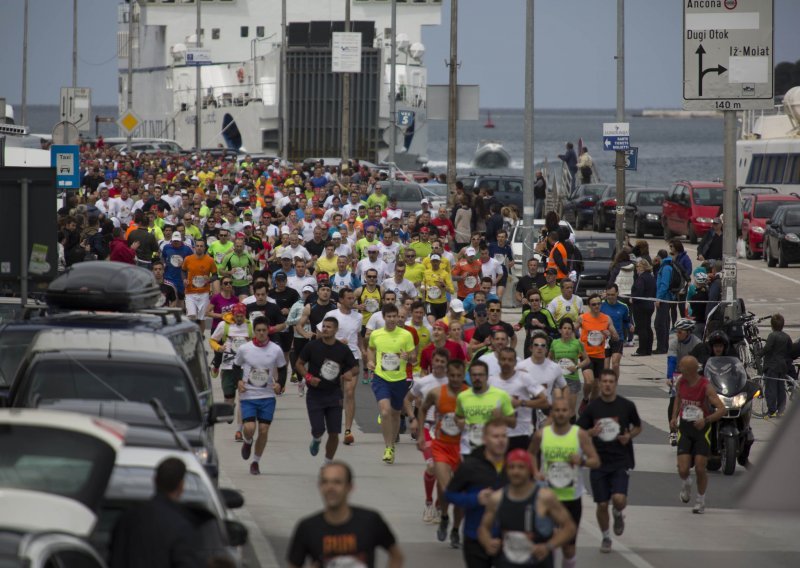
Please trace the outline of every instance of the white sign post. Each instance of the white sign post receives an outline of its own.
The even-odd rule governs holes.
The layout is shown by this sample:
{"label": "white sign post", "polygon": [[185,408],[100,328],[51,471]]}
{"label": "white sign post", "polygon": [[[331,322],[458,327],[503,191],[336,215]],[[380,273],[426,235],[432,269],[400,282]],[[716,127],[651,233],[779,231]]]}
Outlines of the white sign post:
{"label": "white sign post", "polygon": [[683,0],[684,12],[684,56],[683,107],[687,110],[724,110],[773,109],[773,62],[774,44],[773,27],[774,11],[773,0]]}
{"label": "white sign post", "polygon": [[333,32],[332,37],[332,72],[337,73],[361,73],[361,32]]}
{"label": "white sign post", "polygon": [[91,99],[91,88],[85,88],[62,87],[60,99],[60,117],[62,122],[70,122],[80,131],[90,131]]}

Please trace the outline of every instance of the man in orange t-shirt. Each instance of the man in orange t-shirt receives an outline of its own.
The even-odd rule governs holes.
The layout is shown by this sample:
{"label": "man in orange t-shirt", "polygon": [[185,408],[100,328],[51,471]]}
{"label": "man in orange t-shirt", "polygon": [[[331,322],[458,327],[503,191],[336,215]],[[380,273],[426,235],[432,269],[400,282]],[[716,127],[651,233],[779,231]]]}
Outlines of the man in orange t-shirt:
{"label": "man in orange t-shirt", "polygon": [[606,342],[609,337],[618,341],[619,337],[611,319],[600,310],[602,301],[598,294],[591,294],[588,299],[589,311],[580,315],[581,341],[590,360],[590,365],[583,371],[584,379],[584,402],[596,397],[595,378],[599,378],[601,372],[605,367],[605,350]]}
{"label": "man in orange t-shirt", "polygon": [[195,246],[195,254],[186,257],[181,268],[185,274],[186,311],[189,319],[197,321],[202,333],[206,327],[204,322],[210,299],[209,297],[211,276],[217,273],[217,268],[213,258],[206,253],[206,243],[202,240],[197,240]]}
{"label": "man in orange t-shirt", "polygon": [[466,258],[458,261],[452,271],[452,280],[456,281],[458,286],[457,295],[458,299],[463,300],[470,294],[475,292],[480,289],[480,285],[482,274],[482,264],[480,260],[476,258],[476,250],[472,247],[467,247],[465,251]]}

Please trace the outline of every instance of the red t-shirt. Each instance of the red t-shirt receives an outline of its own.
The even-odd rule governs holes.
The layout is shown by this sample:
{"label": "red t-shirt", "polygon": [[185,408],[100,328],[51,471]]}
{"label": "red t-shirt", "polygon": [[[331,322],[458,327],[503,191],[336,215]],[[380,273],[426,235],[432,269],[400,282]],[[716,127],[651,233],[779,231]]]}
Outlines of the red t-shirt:
{"label": "red t-shirt", "polygon": [[[424,348],[421,354],[420,363],[421,368],[424,373],[429,373],[430,371],[432,361],[432,357],[436,347],[433,343],[431,343]],[[444,347],[450,354],[450,360],[460,360],[465,361],[466,359],[462,347],[452,340],[447,339],[445,343]]]}

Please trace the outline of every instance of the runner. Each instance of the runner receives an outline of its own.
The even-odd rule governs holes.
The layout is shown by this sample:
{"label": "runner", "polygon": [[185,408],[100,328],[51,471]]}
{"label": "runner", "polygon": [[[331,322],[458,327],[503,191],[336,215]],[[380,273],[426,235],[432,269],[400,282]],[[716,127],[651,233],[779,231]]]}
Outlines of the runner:
{"label": "runner", "polygon": [[[425,419],[435,408],[435,437],[429,446],[432,455],[435,475],[439,492],[439,527],[437,531],[437,539],[442,542],[447,538],[448,513],[448,503],[445,497],[445,491],[461,461],[460,451],[461,429],[456,419],[457,396],[468,387],[464,384],[465,372],[464,361],[448,361],[447,366],[447,384],[429,390],[418,413],[419,420]],[[452,548],[460,548],[459,527],[461,523],[462,511],[459,507],[454,507],[454,523],[450,535],[450,544]],[[421,436],[418,440],[418,447],[424,451],[427,443]]]}
{"label": "runner", "polygon": [[[479,540],[485,551],[491,556],[496,556],[493,565],[497,568],[525,567],[552,568],[554,564],[552,551],[566,545],[576,536],[576,526],[567,510],[551,490],[536,484],[533,477],[534,468],[531,456],[526,450],[517,449],[510,451],[506,458],[506,473],[508,477],[508,486],[491,494],[478,531]],[[494,537],[495,530],[499,530],[500,537]]]}
{"label": "runner", "polygon": [[395,440],[399,434],[401,413],[408,388],[406,383],[407,373],[401,361],[413,363],[416,358],[414,339],[410,332],[400,327],[398,308],[394,305],[384,305],[383,316],[385,320],[385,327],[376,330],[369,336],[368,353],[368,369],[374,372],[372,387],[381,417],[381,427],[385,445],[383,460],[385,464],[393,464],[395,460]]}
{"label": "runner", "polygon": [[561,295],[561,288],[558,282],[557,276],[558,272],[556,268],[546,268],[545,272],[544,272],[546,285],[538,287],[542,298],[542,305],[546,307],[550,306],[551,302]]}
{"label": "runner", "polygon": [[449,327],[444,321],[438,320],[433,325],[433,330],[431,334],[431,343],[421,349],[420,362],[420,366],[423,373],[430,372],[432,361],[432,356],[436,350],[443,348],[449,353],[449,360],[460,360],[465,361],[466,357],[460,345],[452,340],[448,339]]}
{"label": "runner", "polygon": [[178,293],[176,287],[170,282],[164,279],[164,263],[160,260],[155,260],[152,264],[152,271],[157,283],[159,286],[161,294],[156,303],[156,307],[174,307],[177,305],[178,297]]}
{"label": "runner", "polygon": [[678,434],[677,429],[672,427],[672,419],[676,394],[675,384],[680,375],[677,371],[679,361],[684,357],[691,354],[697,346],[703,342],[693,332],[696,324],[691,320],[682,317],[674,325],[675,334],[669,338],[667,357],[666,382],[669,390],[668,419],[670,431],[668,440],[672,447],[678,446]]}
{"label": "runner", "polygon": [[[517,364],[517,370],[528,374],[534,382],[542,386],[547,397],[549,407],[555,397],[562,396],[567,384],[562,368],[555,362],[547,358],[551,340],[542,332],[536,332],[531,343],[532,351],[531,357]],[[536,424],[537,428],[541,427],[546,418],[545,409],[537,409],[536,416]]]}
{"label": "runner", "polygon": [[342,462],[331,462],[320,469],[318,486],[324,502],[324,511],[303,519],[298,523],[290,540],[287,556],[290,568],[302,568],[308,559],[316,566],[366,567],[371,568],[375,566],[375,548],[384,548],[388,553],[388,568],[399,568],[403,567],[403,555],[389,526],[378,512],[349,505],[348,499],[353,489],[353,474],[349,466]]}
{"label": "runner", "polygon": [[563,318],[560,323],[560,338],[553,340],[550,345],[548,357],[559,364],[562,370],[567,383],[566,395],[570,410],[570,420],[573,424],[576,418],[578,394],[582,391],[581,370],[587,367],[590,363],[582,343],[574,335],[574,322],[568,318]]}
{"label": "runner", "polygon": [[235,375],[239,377],[238,387],[243,425],[243,445],[241,451],[242,458],[247,461],[251,455],[257,423],[258,427],[258,435],[255,441],[255,450],[249,473],[256,475],[260,474],[259,463],[267,443],[269,428],[273,420],[276,404],[275,395],[281,393],[284,385],[277,381],[278,369],[286,365],[282,352],[279,346],[269,340],[269,321],[264,317],[260,317],[252,322],[254,337],[252,341],[241,346],[238,350],[233,362]]}
{"label": "runner", "polygon": [[424,294],[426,312],[431,323],[446,316],[447,315],[448,295],[456,294],[452,281],[449,267],[443,263],[441,255],[437,254],[431,254],[430,259],[431,268],[425,270],[423,278],[423,286],[421,290]]}
{"label": "runner", "polygon": [[[216,273],[220,273],[223,268],[222,263],[227,254],[231,252],[235,244],[229,240],[230,232],[226,229],[220,228],[216,235],[217,239],[210,243],[208,247],[208,253],[212,256],[217,268]],[[216,279],[213,282],[213,293],[220,293],[220,285]]]}
{"label": "runner", "polygon": [[600,467],[589,472],[594,501],[597,505],[596,514],[598,524],[602,532],[601,552],[609,553],[612,546],[608,507],[611,501],[614,521],[614,534],[618,536],[623,534],[625,526],[623,511],[626,507],[630,470],[634,468],[635,463],[632,440],[641,433],[642,425],[635,404],[629,400],[617,394],[618,376],[612,369],[604,369],[599,376],[599,397],[593,400],[580,415],[577,424],[592,435],[593,442],[601,461]]}
{"label": "runner", "polygon": [[172,234],[170,242],[163,247],[162,252],[162,259],[164,263],[164,279],[174,285],[178,294],[178,303],[182,306],[185,295],[183,272],[183,264],[186,258],[192,255],[193,251],[190,247],[184,244],[180,233],[176,231]]}
{"label": "runner", "polygon": [[500,301],[496,300],[489,300],[486,305],[486,311],[488,315],[488,320],[478,325],[477,320],[478,307],[476,305],[476,327],[474,333],[469,341],[470,356],[472,356],[483,346],[489,346],[491,342],[492,333],[498,326],[502,327],[511,341],[511,347],[516,348],[517,340],[513,326],[507,322],[502,320],[502,309]]}
{"label": "runner", "polygon": [[597,389],[594,381],[605,367],[606,359],[606,343],[610,340],[620,340],[619,336],[610,317],[600,311],[602,300],[598,294],[593,294],[588,297],[589,312],[580,315],[579,323],[582,343],[590,362],[589,366],[583,370],[584,382],[582,409],[591,400],[597,397]]}
{"label": "runner", "polygon": [[211,277],[217,273],[217,268],[213,260],[205,251],[205,241],[198,240],[194,248],[195,254],[186,258],[181,269],[186,275],[185,283],[186,297],[186,311],[189,319],[198,323],[202,334],[205,330],[205,322],[209,300],[210,285]]}
{"label": "runner", "polygon": [[533,435],[529,451],[534,456],[539,456],[541,451],[540,462],[536,477],[547,484],[568,511],[576,527],[576,535],[562,547],[564,558],[561,568],[574,568],[576,564],[576,547],[577,531],[582,515],[582,496],[584,492],[582,467],[594,469],[600,466],[600,459],[588,433],[571,422],[570,405],[564,397],[553,400],[550,416],[553,422]]}
{"label": "runner", "polygon": [[336,339],[340,324],[336,317],[326,316],[320,325],[319,338],[311,340],[302,350],[295,364],[297,373],[303,377],[309,389],[306,402],[311,428],[312,439],[309,449],[312,456],[318,455],[323,433],[328,432],[325,450],[325,463],[331,463],[337,450],[342,425],[343,395],[343,383],[355,380],[353,375],[358,372],[358,364],[350,348],[343,342]]}
{"label": "runner", "polygon": [[[509,337],[505,330],[499,328],[492,331],[491,341],[490,345],[482,351],[476,351],[473,361],[477,355],[477,359],[487,364],[489,376],[495,376],[500,374],[500,368],[499,355],[501,350],[509,346]],[[516,362],[516,354],[515,356],[515,364]]]}
{"label": "runner", "polygon": [[617,284],[613,283],[607,286],[605,296],[600,308],[601,312],[610,318],[617,333],[618,339],[609,339],[606,351],[606,366],[610,366],[619,376],[620,370],[620,363],[623,355],[624,339],[627,334],[633,330],[633,325],[631,317],[630,310],[626,304],[618,300],[619,296],[619,288]]}
{"label": "runner", "polygon": [[458,261],[452,271],[452,280],[458,283],[457,297],[462,301],[470,294],[480,289],[480,281],[482,274],[481,270],[482,266],[481,261],[476,259],[476,250],[472,247],[467,247],[464,252],[465,257]]}
{"label": "runner", "polygon": [[577,323],[583,310],[583,302],[581,298],[573,293],[574,289],[574,282],[565,278],[560,283],[561,294],[555,297],[547,306],[548,311],[553,315],[555,321],[560,321],[564,317],[568,317]]}
{"label": "runner", "polygon": [[516,408],[517,424],[509,430],[509,450],[520,448],[527,449],[530,442],[530,437],[533,431],[532,416],[532,408],[547,408],[549,404],[543,387],[534,381],[530,375],[516,370],[517,360],[515,349],[503,347],[496,353],[499,363],[499,371],[496,375],[490,372],[489,385],[501,389],[508,393],[512,400],[512,405]]}
{"label": "runner", "polygon": [[528,291],[527,300],[527,309],[523,306],[522,316],[518,324],[514,326],[516,331],[524,328],[525,332],[525,337],[523,349],[523,356],[527,358],[531,353],[531,348],[532,334],[537,331],[542,331],[551,337],[557,338],[558,334],[557,327],[552,315],[547,309],[543,307],[541,294],[538,289],[534,288]]}
{"label": "runner", "polygon": [[[707,463],[710,452],[710,437],[711,424],[721,418],[727,410],[710,382],[698,372],[699,364],[697,358],[685,355],[678,363],[678,369],[681,375],[677,382],[675,402],[670,427],[678,430],[678,439],[677,462],[679,475],[683,482],[679,500],[687,504],[691,499],[692,482],[690,476],[690,470],[693,464],[697,480],[697,495],[696,502],[692,510],[694,514],[703,514],[705,510],[705,497],[708,485]],[[714,412],[709,411],[713,405]]]}
{"label": "runner", "polygon": [[503,271],[503,275],[497,284],[497,296],[502,298],[506,287],[509,274],[513,272],[515,263],[512,249],[508,241],[508,232],[502,229],[497,232],[496,236],[497,240],[488,244],[488,251],[490,256],[500,264]]}

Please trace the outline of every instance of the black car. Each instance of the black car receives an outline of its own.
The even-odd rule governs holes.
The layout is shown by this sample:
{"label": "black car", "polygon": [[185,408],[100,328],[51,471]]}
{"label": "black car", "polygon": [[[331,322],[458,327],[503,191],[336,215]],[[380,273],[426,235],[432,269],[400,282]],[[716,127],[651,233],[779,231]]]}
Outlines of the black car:
{"label": "black car", "polygon": [[605,192],[607,188],[612,187],[608,184],[584,184],[576,188],[575,192],[566,199],[563,205],[562,214],[562,218],[572,224],[576,230],[580,230],[588,225],[592,225],[595,212],[595,206],[601,195]]}
{"label": "black car", "polygon": [[764,237],[764,258],[769,266],[787,267],[791,263],[800,262],[800,205],[793,204],[778,207],[770,220],[766,222],[766,231]]}
{"label": "black car", "polygon": [[625,227],[628,232],[633,232],[637,238],[642,238],[647,234],[658,236],[663,235],[663,227],[661,221],[662,203],[668,191],[666,188],[638,188],[627,190],[625,201]]}
{"label": "black car", "polygon": [[594,206],[594,210],[593,223],[592,227],[594,231],[601,232],[615,229],[616,211],[617,202],[616,197],[616,185],[609,185],[597,199]]}
{"label": "black car", "polygon": [[593,235],[589,236],[576,236],[575,245],[580,252],[583,262],[583,266],[576,286],[575,293],[585,299],[590,295],[595,293],[602,294],[605,290],[610,273],[610,267],[615,255],[616,239],[611,235]]}
{"label": "black car", "polygon": [[488,175],[473,174],[473,175],[458,178],[464,185],[465,191],[473,191],[476,195],[481,188],[491,189],[495,198],[504,206],[508,205],[516,207],[519,213],[523,212],[523,192],[524,182],[523,178],[518,176]]}

